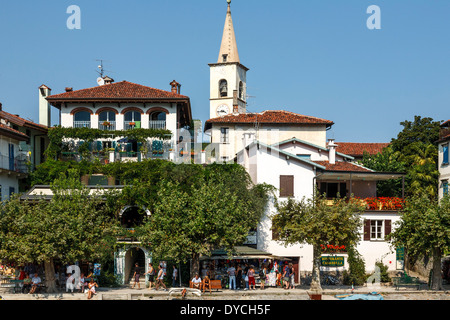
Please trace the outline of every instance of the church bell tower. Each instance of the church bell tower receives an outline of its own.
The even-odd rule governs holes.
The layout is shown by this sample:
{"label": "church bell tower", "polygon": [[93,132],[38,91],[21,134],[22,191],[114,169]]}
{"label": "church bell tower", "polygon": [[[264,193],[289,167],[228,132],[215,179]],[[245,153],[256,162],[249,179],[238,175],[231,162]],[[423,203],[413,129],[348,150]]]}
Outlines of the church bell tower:
{"label": "church bell tower", "polygon": [[249,69],[240,63],[235,33],[231,13],[231,0],[227,0],[228,5],[221,46],[217,63],[209,64],[210,68],[210,118],[214,118],[231,114],[246,113],[246,74]]}

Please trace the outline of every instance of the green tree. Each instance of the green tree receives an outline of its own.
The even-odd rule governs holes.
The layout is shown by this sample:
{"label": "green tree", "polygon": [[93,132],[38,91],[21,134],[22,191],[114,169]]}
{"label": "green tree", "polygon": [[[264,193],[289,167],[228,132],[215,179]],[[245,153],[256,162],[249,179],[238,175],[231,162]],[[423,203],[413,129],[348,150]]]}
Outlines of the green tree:
{"label": "green tree", "polygon": [[[399,132],[396,138],[393,138],[389,147],[384,149],[380,154],[370,156],[366,154],[362,160],[362,164],[374,170],[384,172],[406,172],[405,187],[406,195],[409,196],[425,192],[432,197],[436,197],[437,191],[439,173],[437,164],[438,160],[438,147],[436,142],[439,138],[440,122],[428,117],[415,116],[413,121],[406,120],[400,123],[404,128]],[[377,183],[378,194],[381,196],[401,196],[402,192],[402,179],[386,181]]]}
{"label": "green tree", "polygon": [[278,213],[273,217],[273,224],[272,229],[278,233],[280,241],[283,241],[286,246],[294,244],[308,244],[313,246],[313,264],[311,290],[317,291],[321,291],[320,276],[320,258],[322,254],[321,245],[325,245],[330,244],[340,246],[355,247],[359,240],[360,236],[359,231],[362,226],[362,220],[358,213],[363,211],[365,207],[358,201],[346,201],[346,199],[335,199],[330,206],[327,199],[322,196],[318,196],[314,198],[298,201],[291,198],[284,202],[277,204]]}
{"label": "green tree", "polygon": [[140,241],[149,245],[153,253],[157,256],[163,256],[178,262],[185,262],[192,259],[191,275],[199,271],[199,259],[201,255],[210,255],[212,250],[219,248],[223,248],[231,254],[235,246],[243,243],[251,229],[255,228],[263,213],[267,199],[266,186],[256,186],[250,185],[248,175],[242,167],[234,165],[226,166],[213,166],[205,168],[188,165],[183,169],[190,168],[188,175],[184,170],[183,179],[178,176],[173,176],[162,181],[158,185],[156,200],[149,199],[151,192],[146,192],[152,187],[146,183],[135,187],[142,196],[141,200],[150,204],[140,203],[145,206],[153,206],[152,213],[143,226],[136,229]]}
{"label": "green tree", "polygon": [[[406,172],[405,164],[401,160],[401,154],[399,151],[395,152],[392,147],[393,146],[389,146],[385,148],[384,147],[383,151],[375,155],[371,155],[367,153],[364,153],[363,158],[361,162],[364,166],[376,171],[383,172]],[[398,179],[394,179],[383,181],[377,181],[377,195],[381,197],[402,197],[403,192],[402,187],[402,178]]]}
{"label": "green tree", "polygon": [[43,197],[36,201],[30,200],[21,200],[19,196],[14,196],[3,204],[0,214],[0,256],[9,260],[19,263],[31,262],[44,264],[45,270],[45,280],[49,292],[57,292],[55,274],[54,261],[58,260],[64,263],[71,263],[84,259],[101,261],[102,259],[111,258],[115,241],[115,234],[117,226],[109,205],[104,205],[104,198],[109,195],[94,195],[86,188],[80,184],[77,172],[69,171],[68,176],[63,175],[52,184],[53,197],[48,201]]}
{"label": "green tree", "polygon": [[401,219],[397,224],[397,228],[387,237],[395,247],[400,247],[404,246],[408,256],[415,259],[427,256],[432,257],[433,263],[433,269],[432,290],[442,290],[441,263],[441,257],[450,247],[450,198],[447,196],[440,201],[433,199],[424,194],[424,195],[409,198],[403,212]]}

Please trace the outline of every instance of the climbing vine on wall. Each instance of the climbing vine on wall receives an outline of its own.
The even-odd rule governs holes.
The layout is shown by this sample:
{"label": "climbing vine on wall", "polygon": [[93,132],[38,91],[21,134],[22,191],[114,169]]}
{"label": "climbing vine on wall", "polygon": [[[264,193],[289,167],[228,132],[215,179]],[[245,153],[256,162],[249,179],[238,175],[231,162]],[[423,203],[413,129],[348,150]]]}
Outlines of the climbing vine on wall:
{"label": "climbing vine on wall", "polygon": [[89,144],[96,140],[103,139],[113,139],[123,137],[143,143],[150,138],[156,138],[162,140],[170,140],[172,133],[170,130],[158,129],[144,129],[140,128],[127,130],[121,130],[107,131],[98,129],[86,128],[66,128],[58,126],[49,129],[48,135],[49,139],[49,146],[46,152],[46,155],[51,158],[56,158],[61,154],[67,139],[83,141],[84,143],[79,145],[79,153],[87,152]]}

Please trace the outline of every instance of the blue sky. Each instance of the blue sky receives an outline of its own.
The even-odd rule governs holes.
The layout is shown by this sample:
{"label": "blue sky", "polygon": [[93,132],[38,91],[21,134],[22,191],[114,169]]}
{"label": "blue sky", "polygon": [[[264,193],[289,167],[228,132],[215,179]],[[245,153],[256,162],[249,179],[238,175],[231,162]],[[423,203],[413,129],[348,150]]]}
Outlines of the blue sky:
{"label": "blue sky", "polygon": [[[415,115],[441,120],[450,120],[450,22],[450,0],[370,0],[281,0],[277,1],[233,0],[232,11],[241,62],[251,70],[247,73],[248,111],[285,110],[332,120],[336,123],[328,135],[338,141],[361,142],[389,142],[402,128],[399,122],[413,119]],[[170,82],[175,79],[182,84],[182,93],[191,97],[194,118],[206,121],[209,116],[209,63],[217,62],[226,11],[226,0],[160,1],[138,0],[119,1],[91,0],[3,1],[0,11],[0,97],[4,110],[38,122],[38,86],[45,84],[52,88],[52,94],[63,92],[65,87],[72,87],[76,90],[96,86],[98,59],[103,59],[106,73],[117,81],[125,80],[170,91]],[[78,5],[81,10],[81,30],[70,30],[65,26],[69,15],[66,11],[69,5]],[[369,30],[365,24],[369,16],[366,11],[371,4],[381,8],[381,30]],[[53,125],[58,121],[57,113],[53,112]]]}

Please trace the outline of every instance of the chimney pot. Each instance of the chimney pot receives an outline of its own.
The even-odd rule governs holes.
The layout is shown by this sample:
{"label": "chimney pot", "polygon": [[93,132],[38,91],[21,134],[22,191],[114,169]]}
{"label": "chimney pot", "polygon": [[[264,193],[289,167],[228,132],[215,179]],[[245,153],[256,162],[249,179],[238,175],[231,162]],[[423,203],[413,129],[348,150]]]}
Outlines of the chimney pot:
{"label": "chimney pot", "polygon": [[181,92],[181,85],[176,81],[174,80],[170,83],[171,87],[171,92],[173,93],[180,94]]}

